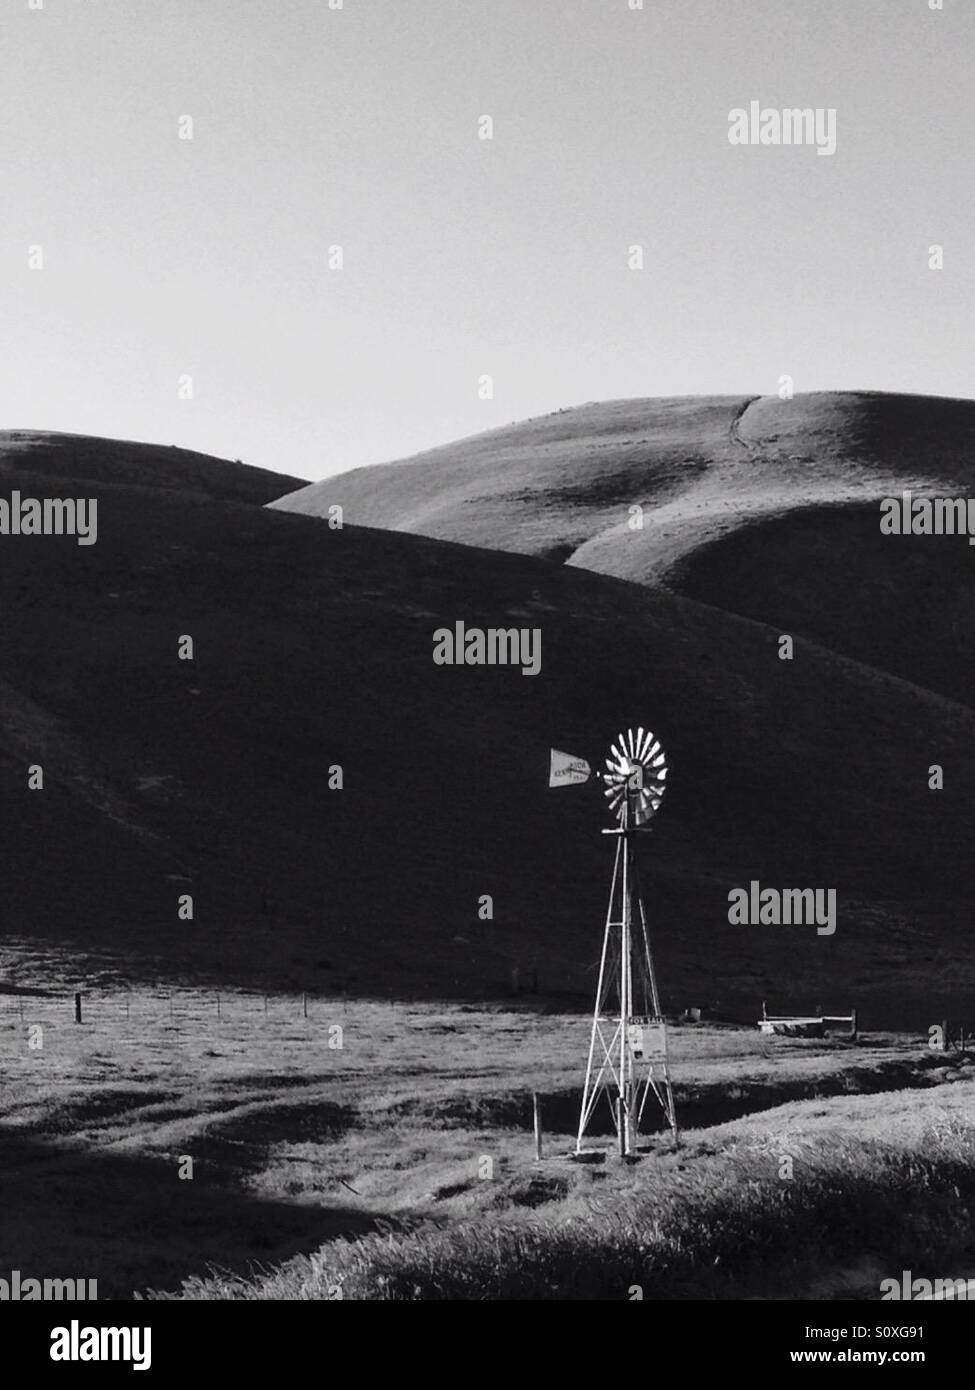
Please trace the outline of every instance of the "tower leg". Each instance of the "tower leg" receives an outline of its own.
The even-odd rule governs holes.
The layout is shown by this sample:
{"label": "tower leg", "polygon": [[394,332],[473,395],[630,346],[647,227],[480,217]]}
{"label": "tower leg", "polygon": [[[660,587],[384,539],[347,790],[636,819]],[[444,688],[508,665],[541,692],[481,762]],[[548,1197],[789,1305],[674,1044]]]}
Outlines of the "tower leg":
{"label": "tower leg", "polygon": [[584,1135],[603,1090],[607,1093],[621,1156],[634,1153],[646,1099],[652,1090],[678,1146],[679,1132],[666,1048],[660,1061],[643,1053],[637,1066],[631,1028],[664,1026],[644,907],[625,812],[618,840],[604,934],[596,998],[575,1153],[581,1153]]}
{"label": "tower leg", "polygon": [[[650,1001],[653,1019],[662,1021],[663,1018],[653,958],[651,953],[645,906],[636,875],[635,865],[633,875],[636,900],[638,904],[645,964],[650,993]],[[651,1084],[674,1136],[675,1146],[679,1144],[679,1133],[668,1061],[664,1060],[660,1065],[662,1089],[653,1078],[653,1068],[650,1074]]]}
{"label": "tower leg", "polygon": [[[601,1026],[601,1019],[608,982],[607,966],[613,923],[613,909],[616,896],[622,852],[622,843],[617,845],[603,941],[595,1005],[576,1147],[576,1154],[581,1152],[583,1136],[597,1098],[599,1081],[593,1084],[594,1063],[598,1041],[604,1044]],[[605,1064],[605,1059],[597,1072],[601,1080]]]}
{"label": "tower leg", "polygon": [[622,852],[622,894],[620,920],[620,971],[619,994],[619,1065],[618,1084],[620,1127],[620,1153],[625,1156],[630,1150],[630,1114],[632,1059],[627,1032],[628,1021],[631,1015],[631,909],[630,896],[631,890],[629,837],[626,833],[626,819],[624,810],[623,832],[620,837]]}

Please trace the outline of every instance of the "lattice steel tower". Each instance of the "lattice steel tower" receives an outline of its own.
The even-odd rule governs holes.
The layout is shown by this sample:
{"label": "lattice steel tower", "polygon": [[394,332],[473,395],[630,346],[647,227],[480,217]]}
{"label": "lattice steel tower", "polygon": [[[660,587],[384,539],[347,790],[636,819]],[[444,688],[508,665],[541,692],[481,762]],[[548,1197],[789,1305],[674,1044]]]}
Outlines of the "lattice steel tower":
{"label": "lattice steel tower", "polygon": [[[601,775],[608,806],[618,820],[615,828],[601,832],[618,837],[605,928],[576,1147],[577,1155],[602,1095],[608,1098],[621,1155],[633,1154],[647,1099],[653,1093],[678,1144],[679,1133],[667,1055],[665,1021],[662,1015],[645,908],[640,888],[633,840],[660,807],[665,788],[668,766],[661,746],[652,733],[639,728],[620,735]],[[586,781],[590,775],[588,763],[552,749],[550,786]]]}

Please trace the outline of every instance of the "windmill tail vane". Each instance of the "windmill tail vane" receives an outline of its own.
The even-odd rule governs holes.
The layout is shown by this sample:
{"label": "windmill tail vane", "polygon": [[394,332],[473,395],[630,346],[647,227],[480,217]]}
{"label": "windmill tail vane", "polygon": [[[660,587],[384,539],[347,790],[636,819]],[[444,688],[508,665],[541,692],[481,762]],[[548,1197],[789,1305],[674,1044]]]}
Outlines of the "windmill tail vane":
{"label": "windmill tail vane", "polygon": [[667,765],[663,748],[653,733],[640,727],[619,734],[605,761],[606,772],[594,773],[585,758],[551,748],[549,787],[582,784],[594,777],[602,781],[608,811],[616,817],[617,830],[604,832],[618,836],[605,928],[576,1148],[577,1156],[601,1096],[607,1096],[622,1156],[633,1155],[646,1103],[652,1092],[677,1143],[679,1135],[667,1054],[666,1033],[651,950],[647,916],[631,839],[659,810],[666,787]]}
{"label": "windmill tail vane", "polygon": [[589,780],[591,773],[590,764],[583,759],[553,748],[550,752],[550,764],[549,783],[550,787],[583,783]]}

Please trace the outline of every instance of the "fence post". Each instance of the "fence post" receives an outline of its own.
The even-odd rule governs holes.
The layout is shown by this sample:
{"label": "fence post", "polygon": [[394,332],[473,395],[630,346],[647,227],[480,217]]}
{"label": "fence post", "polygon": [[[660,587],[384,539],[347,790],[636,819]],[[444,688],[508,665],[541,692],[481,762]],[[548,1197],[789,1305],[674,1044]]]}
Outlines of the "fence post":
{"label": "fence post", "polygon": [[303,992],[303,1015],[306,1020],[308,1016],[307,1007],[307,994]]}
{"label": "fence post", "polygon": [[540,1102],[539,1092],[533,1092],[533,1118],[534,1124],[535,1158],[537,1162],[542,1159],[542,1136]]}
{"label": "fence post", "polygon": [[78,1025],[82,1023],[82,994],[79,992],[75,992],[75,1021]]}
{"label": "fence post", "polygon": [[856,1007],[851,1009],[851,1018],[850,1037],[852,1041],[856,1041],[858,1038],[858,1016]]}

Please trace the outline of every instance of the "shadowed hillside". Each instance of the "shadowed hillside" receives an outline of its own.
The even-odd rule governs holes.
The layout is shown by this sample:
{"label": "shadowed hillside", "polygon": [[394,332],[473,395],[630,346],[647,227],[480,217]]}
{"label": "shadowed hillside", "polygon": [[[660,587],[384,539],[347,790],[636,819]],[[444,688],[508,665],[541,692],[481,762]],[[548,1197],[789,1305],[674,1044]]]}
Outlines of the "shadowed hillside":
{"label": "shadowed hillside", "polygon": [[[667,1005],[713,1003],[750,1012],[763,997],[839,1007],[851,990],[876,1016],[923,991],[925,1002],[975,993],[975,972],[961,952],[969,939],[967,853],[975,826],[975,715],[966,708],[800,640],[793,664],[777,660],[777,630],[676,595],[527,557],[352,526],[335,532],[317,520],[161,488],[100,487],[98,545],[78,548],[71,538],[9,538],[0,548],[5,657],[0,706],[0,810],[5,828],[4,933],[86,954],[87,968],[335,991],[491,996],[507,990],[513,966],[583,1003],[592,991],[610,868],[600,789],[547,790],[547,748],[554,743],[597,761],[621,725],[652,722],[671,756],[672,782],[655,832],[641,845]],[[817,937],[814,928],[730,927],[727,891],[754,878],[770,885],[836,887],[839,923],[835,937]],[[434,666],[432,632],[454,622],[540,628],[543,669],[533,678],[511,668]],[[927,792],[929,762],[946,765],[945,791]],[[177,920],[177,894],[194,893],[194,921]],[[27,791],[27,765],[44,765],[44,791]],[[195,660],[176,659],[180,636],[193,636]],[[478,920],[478,898],[494,897],[494,920]],[[329,768],[342,766],[343,789],[328,789]]]}
{"label": "shadowed hillside", "polygon": [[83,481],[114,485],[133,484],[196,493],[216,499],[241,501],[261,505],[302,483],[300,479],[178,448],[79,435],[29,430],[0,430],[0,487],[24,489],[35,478],[73,483]]}
{"label": "shadowed hillside", "polygon": [[669,575],[669,586],[687,595],[771,624],[783,632],[799,633],[845,654],[967,704],[975,702],[975,555],[964,536],[885,536],[880,533],[875,504],[801,508],[742,526],[685,557]]}
{"label": "shadowed hillside", "polygon": [[963,537],[882,537],[878,500],[909,489],[920,495],[967,495],[975,472],[975,402],[868,392],[776,397],[622,401],[586,406],[501,429],[388,466],[360,469],[307,487],[270,504],[277,509],[324,515],[331,503],[341,503],[347,520],[543,556],[647,585],[663,584],[705,602],[770,624],[970,704],[975,686],[975,600],[970,553]]}

